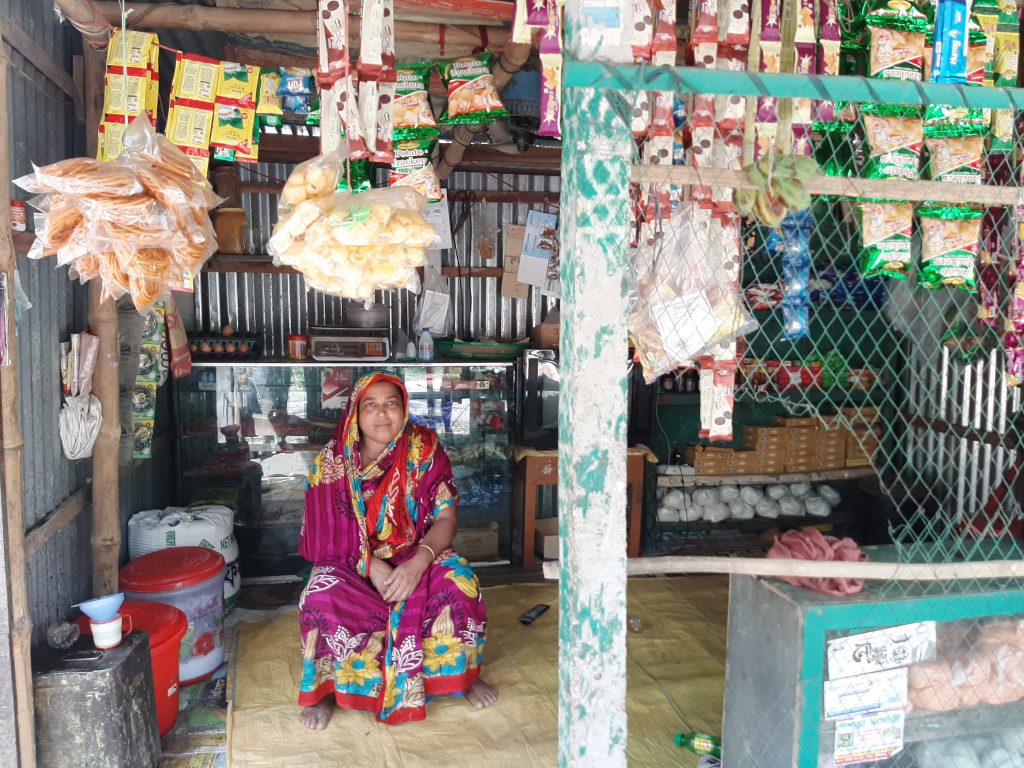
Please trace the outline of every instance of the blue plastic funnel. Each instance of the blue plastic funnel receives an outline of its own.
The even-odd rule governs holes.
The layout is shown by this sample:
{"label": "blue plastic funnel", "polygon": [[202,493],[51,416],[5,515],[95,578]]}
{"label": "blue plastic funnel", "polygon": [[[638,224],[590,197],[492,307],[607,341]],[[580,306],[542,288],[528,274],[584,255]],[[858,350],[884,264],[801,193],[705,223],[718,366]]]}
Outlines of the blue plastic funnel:
{"label": "blue plastic funnel", "polygon": [[123,593],[117,593],[82,602],[75,605],[94,622],[102,622],[109,621],[115,618],[125,598]]}

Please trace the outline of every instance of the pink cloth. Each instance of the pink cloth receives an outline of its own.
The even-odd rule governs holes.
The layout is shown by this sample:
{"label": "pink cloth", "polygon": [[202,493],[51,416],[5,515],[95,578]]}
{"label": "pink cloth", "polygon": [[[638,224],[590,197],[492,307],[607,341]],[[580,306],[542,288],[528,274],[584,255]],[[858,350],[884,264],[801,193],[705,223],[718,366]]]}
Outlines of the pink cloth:
{"label": "pink cloth", "polygon": [[[775,538],[773,545],[767,554],[767,558],[784,558],[829,561],[867,561],[867,556],[859,548],[855,541],[849,538],[838,539],[835,537],[823,535],[817,528],[808,527],[800,531],[790,530]],[[787,583],[830,595],[839,596],[857,594],[863,587],[863,579],[831,578],[778,577]]]}

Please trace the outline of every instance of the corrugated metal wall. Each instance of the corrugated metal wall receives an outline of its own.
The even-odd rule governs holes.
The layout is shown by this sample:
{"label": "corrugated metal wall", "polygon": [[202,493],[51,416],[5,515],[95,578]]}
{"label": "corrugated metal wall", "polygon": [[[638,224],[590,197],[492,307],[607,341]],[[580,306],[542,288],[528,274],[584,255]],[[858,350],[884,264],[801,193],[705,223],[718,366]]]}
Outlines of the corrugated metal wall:
{"label": "corrugated metal wall", "polygon": [[[56,269],[52,261],[32,262],[19,259],[20,280],[33,306],[24,316],[17,333],[20,398],[24,444],[23,482],[26,527],[31,528],[84,483],[89,468],[87,462],[69,462],[63,457],[57,430],[60,395],[57,342],[84,327],[87,302],[85,291],[68,281],[66,268]],[[9,130],[12,179],[32,171],[31,163],[49,163],[74,154],[75,121],[73,105],[68,96],[7,44],[3,51],[10,61],[7,115]],[[84,597],[89,584],[88,529],[87,515],[67,528],[31,556],[28,563],[28,587],[34,642],[40,642],[47,623],[66,617],[69,605]],[[32,39],[58,66],[70,70],[69,32],[59,26],[51,4],[30,0],[0,2],[0,13]],[[25,197],[19,189],[11,189],[13,197]]]}
{"label": "corrugated metal wall", "polygon": [[[279,357],[287,355],[286,335],[305,331],[310,324],[343,325],[342,301],[307,290],[303,279],[296,275],[203,273],[194,296],[196,329],[213,330],[228,324],[244,332],[263,333],[266,355]],[[532,289],[529,299],[517,300],[501,297],[499,278],[449,278],[455,332],[461,339],[496,338],[522,338],[558,302]],[[452,249],[443,253],[443,266],[461,267],[486,266],[476,247],[481,238],[496,243],[497,266],[504,262],[503,226],[525,222],[528,209],[539,205],[486,203],[473,205],[471,214],[454,238]],[[538,175],[534,177],[459,172],[451,178],[450,189],[511,190],[550,193],[551,205],[557,207],[559,178]],[[277,196],[251,193],[243,201],[249,216],[248,247],[251,253],[264,253],[277,216]],[[417,297],[407,291],[381,292],[378,299],[394,307],[395,327],[408,334],[412,329]],[[286,180],[291,166],[262,164],[252,167],[242,166],[242,181]],[[453,208],[450,219],[456,223],[462,211]]]}
{"label": "corrugated metal wall", "polygon": [[[1022,390],[1007,388],[1003,374],[1003,356],[993,349],[982,359],[969,363],[961,361],[945,347],[936,355],[929,355],[930,363],[913,366],[914,375],[907,378],[909,402],[916,404],[913,411],[927,419],[941,421],[977,432],[1017,437],[1019,426],[1013,423],[1014,417],[1021,412]],[[947,503],[943,510],[950,520],[958,522],[968,519],[983,508],[994,489],[1000,485],[1016,454],[1006,448],[914,426],[908,432],[906,443],[907,457],[917,476],[939,497],[947,494],[952,503]],[[1011,495],[1005,503],[1009,505],[1015,504]]]}

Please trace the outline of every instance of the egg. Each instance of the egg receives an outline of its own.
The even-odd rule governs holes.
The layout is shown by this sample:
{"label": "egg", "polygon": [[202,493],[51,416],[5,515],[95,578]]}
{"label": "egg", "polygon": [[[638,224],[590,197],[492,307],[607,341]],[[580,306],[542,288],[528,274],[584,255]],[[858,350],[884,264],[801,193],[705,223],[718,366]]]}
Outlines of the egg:
{"label": "egg", "polygon": [[229,353],[234,353],[236,350],[236,346],[234,342],[229,341],[225,345],[225,351]]}
{"label": "egg", "polygon": [[199,346],[197,343],[193,342],[190,345],[190,351],[193,353],[199,351]]}
{"label": "egg", "polygon": [[225,338],[229,338],[233,336],[235,332],[232,326],[227,325],[223,327],[221,333]]}
{"label": "egg", "polygon": [[244,354],[249,352],[249,346],[247,342],[242,342],[238,347],[239,352]]}
{"label": "egg", "polygon": [[222,343],[218,341],[214,344],[213,349],[214,353],[223,353],[224,347]]}
{"label": "egg", "polygon": [[209,342],[205,341],[201,345],[200,350],[204,353],[208,353],[212,352],[212,348]]}

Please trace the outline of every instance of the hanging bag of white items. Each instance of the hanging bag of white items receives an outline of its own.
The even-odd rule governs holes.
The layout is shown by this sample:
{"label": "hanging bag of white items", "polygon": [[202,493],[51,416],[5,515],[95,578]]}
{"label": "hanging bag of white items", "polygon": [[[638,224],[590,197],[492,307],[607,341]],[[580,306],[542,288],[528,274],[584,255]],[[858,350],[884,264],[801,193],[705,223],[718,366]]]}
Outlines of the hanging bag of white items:
{"label": "hanging bag of white items", "polygon": [[223,556],[226,564],[224,590],[225,612],[229,612],[237,602],[240,588],[239,549],[233,532],[234,522],[234,512],[227,507],[219,505],[205,505],[188,508],[172,507],[162,510],[141,511],[131,517],[128,524],[129,546],[129,557],[133,560],[143,555],[162,549],[185,546],[202,546],[218,552]]}
{"label": "hanging bag of white items", "polygon": [[102,419],[102,411],[100,401],[94,395],[67,396],[59,414],[59,432],[64,454],[70,461],[90,457],[99,432]]}

